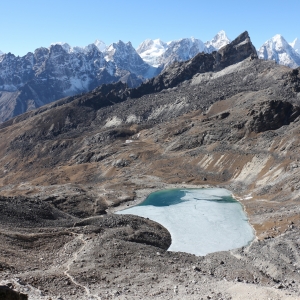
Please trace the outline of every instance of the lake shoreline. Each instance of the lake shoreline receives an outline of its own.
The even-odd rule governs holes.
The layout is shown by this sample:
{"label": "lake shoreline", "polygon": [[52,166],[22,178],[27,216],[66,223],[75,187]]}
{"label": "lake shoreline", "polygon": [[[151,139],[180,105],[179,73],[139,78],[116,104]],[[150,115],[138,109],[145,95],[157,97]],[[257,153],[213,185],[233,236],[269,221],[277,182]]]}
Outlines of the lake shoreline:
{"label": "lake shoreline", "polygon": [[198,189],[207,188],[215,188],[214,186],[210,185],[200,185],[178,184],[173,184],[161,183],[161,184],[154,187],[148,188],[139,189],[135,190],[136,196],[134,200],[129,201],[122,203],[119,205],[115,207],[111,207],[107,209],[107,213],[114,213],[137,205],[141,203],[152,193],[160,190],[171,189],[191,189],[196,188],[194,189],[200,188]]}

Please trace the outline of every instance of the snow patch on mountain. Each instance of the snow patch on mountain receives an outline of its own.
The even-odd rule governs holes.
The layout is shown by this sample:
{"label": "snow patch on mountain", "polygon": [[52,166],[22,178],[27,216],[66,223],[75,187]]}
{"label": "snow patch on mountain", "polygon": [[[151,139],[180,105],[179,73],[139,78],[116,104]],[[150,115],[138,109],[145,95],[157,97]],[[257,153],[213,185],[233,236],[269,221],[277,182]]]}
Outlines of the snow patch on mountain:
{"label": "snow patch on mountain", "polygon": [[84,76],[80,78],[76,73],[75,75],[65,79],[67,82],[68,80],[69,87],[63,91],[66,96],[71,96],[77,93],[85,92],[89,91],[89,87],[91,80],[89,76]]}
{"label": "snow patch on mountain", "polygon": [[300,55],[300,41],[297,37],[291,44],[290,42],[291,47]]}
{"label": "snow patch on mountain", "polygon": [[282,35],[278,34],[272,38],[267,41],[262,45],[258,51],[258,57],[261,59],[270,60],[274,60],[279,64],[280,64],[293,68],[300,66],[300,56],[293,48],[283,37]]}

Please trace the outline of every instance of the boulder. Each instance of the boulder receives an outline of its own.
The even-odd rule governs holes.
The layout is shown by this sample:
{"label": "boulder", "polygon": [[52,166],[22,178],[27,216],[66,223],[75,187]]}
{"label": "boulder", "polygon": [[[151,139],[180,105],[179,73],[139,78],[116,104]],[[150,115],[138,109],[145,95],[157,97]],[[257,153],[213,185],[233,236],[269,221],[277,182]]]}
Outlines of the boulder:
{"label": "boulder", "polygon": [[18,292],[11,289],[7,286],[0,286],[0,299],[3,300],[28,300],[28,296],[24,294]]}

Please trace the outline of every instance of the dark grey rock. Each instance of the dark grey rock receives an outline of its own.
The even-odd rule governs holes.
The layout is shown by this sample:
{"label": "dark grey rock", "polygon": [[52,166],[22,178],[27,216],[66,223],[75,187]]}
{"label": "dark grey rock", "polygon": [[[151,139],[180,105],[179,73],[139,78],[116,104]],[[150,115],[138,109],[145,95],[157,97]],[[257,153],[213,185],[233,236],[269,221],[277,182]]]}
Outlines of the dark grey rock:
{"label": "dark grey rock", "polygon": [[28,300],[28,296],[24,294],[18,292],[11,289],[7,286],[0,286],[0,299],[3,300]]}

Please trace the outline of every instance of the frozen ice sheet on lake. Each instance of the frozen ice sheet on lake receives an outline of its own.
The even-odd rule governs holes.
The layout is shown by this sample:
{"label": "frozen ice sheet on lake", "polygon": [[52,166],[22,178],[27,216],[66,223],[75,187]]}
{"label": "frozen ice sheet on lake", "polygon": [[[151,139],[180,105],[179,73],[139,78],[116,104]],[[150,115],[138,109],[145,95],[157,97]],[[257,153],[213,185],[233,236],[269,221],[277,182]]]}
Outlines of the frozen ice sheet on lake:
{"label": "frozen ice sheet on lake", "polygon": [[[141,216],[156,221],[168,229],[172,238],[172,243],[168,251],[180,251],[190,253],[197,255],[204,255],[214,252],[228,250],[244,246],[253,240],[254,236],[253,230],[249,223],[240,203],[231,198],[231,194],[227,189],[184,189],[178,190],[178,195],[182,201],[178,203],[178,198],[176,204],[165,206],[157,206],[149,205],[135,206],[117,213],[120,214],[131,214]],[[174,190],[172,190],[172,197],[174,197]],[[185,195],[182,197],[183,191]],[[155,196],[155,193],[150,196]]]}

